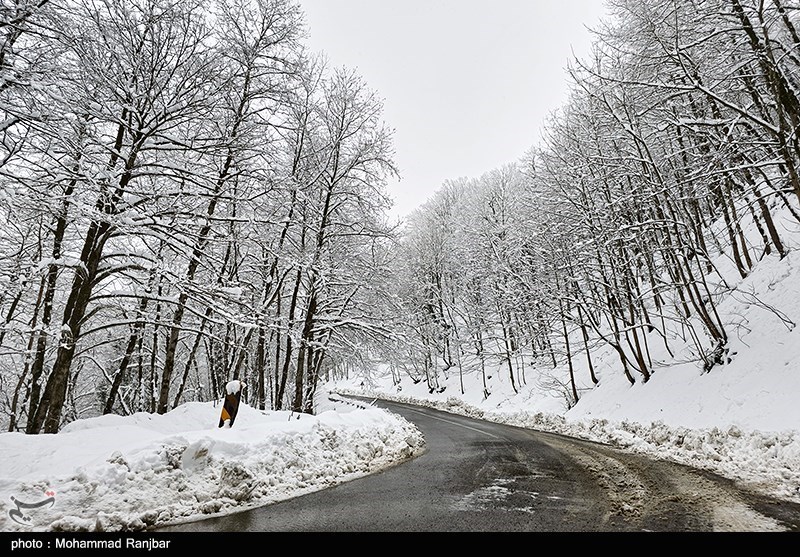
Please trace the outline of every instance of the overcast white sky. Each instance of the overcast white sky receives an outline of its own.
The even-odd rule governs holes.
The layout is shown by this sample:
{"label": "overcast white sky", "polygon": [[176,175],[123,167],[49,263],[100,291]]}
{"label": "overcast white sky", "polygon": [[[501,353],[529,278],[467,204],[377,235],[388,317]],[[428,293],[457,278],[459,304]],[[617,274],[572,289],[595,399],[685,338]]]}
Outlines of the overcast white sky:
{"label": "overcast white sky", "polygon": [[595,27],[605,13],[603,0],[300,0],[310,31],[309,45],[316,51],[325,51],[332,66],[354,67],[385,100],[385,120],[395,131],[396,160],[403,178],[390,189],[396,202],[395,215],[404,216],[421,204],[448,179],[475,177],[519,158],[538,141],[538,133],[546,117],[564,103],[567,87],[565,68],[574,53],[582,59],[588,52],[592,37],[586,27]]}

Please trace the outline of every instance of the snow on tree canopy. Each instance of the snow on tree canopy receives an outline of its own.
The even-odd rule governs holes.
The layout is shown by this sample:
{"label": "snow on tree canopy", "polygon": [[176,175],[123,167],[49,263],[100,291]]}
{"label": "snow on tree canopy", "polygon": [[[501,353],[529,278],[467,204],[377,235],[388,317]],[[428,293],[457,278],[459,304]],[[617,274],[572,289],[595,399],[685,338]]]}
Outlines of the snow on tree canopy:
{"label": "snow on tree canopy", "polygon": [[241,391],[244,385],[238,380],[234,380],[227,383],[226,388],[226,394],[235,394]]}

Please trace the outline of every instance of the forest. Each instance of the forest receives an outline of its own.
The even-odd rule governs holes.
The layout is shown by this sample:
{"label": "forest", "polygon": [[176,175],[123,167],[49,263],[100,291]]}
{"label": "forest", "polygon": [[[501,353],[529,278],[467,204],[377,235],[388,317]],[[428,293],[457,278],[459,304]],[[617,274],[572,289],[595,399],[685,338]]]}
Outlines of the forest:
{"label": "forest", "polygon": [[795,0],[610,0],[610,18],[595,33],[593,55],[568,67],[571,96],[546,124],[544,140],[524,154],[509,153],[509,164],[478,177],[451,179],[403,223],[391,223],[387,182],[396,177],[392,132],[383,121],[381,98],[356,71],[333,66],[306,47],[302,7],[291,0],[17,0],[3,3],[0,24],[0,403],[6,431],[53,434],[72,420],[102,414],[165,413],[185,402],[217,400],[231,379],[245,382],[244,401],[257,408],[310,412],[318,382],[374,369],[379,363],[439,390],[441,374],[483,373],[499,364],[514,387],[539,367],[565,367],[569,373],[559,385],[569,406],[581,399],[574,374],[586,371],[596,383],[591,357],[601,348],[613,350],[629,383],[646,383],[659,366],[652,356],[656,348],[711,372],[729,357],[730,324],[719,317],[718,302],[736,287],[714,264],[722,253],[743,279],[765,258],[783,259],[791,247],[785,236],[800,225],[800,9]]}
{"label": "forest", "polygon": [[765,303],[752,289],[740,285],[764,258],[786,259],[800,225],[800,126],[800,5],[779,0],[613,0],[607,3],[611,17],[593,32],[592,55],[569,66],[569,100],[549,117],[542,140],[515,162],[476,177],[449,180],[408,221],[394,262],[400,339],[384,356],[397,386],[403,374],[426,384],[430,392],[443,392],[455,373],[464,392],[464,374],[478,374],[485,399],[492,393],[491,378],[501,372],[514,393],[533,380],[559,394],[568,410],[579,402],[583,385],[597,386],[596,361],[612,353],[616,370],[630,385],[647,383],[660,368],[691,362],[706,374],[731,361],[730,339],[747,327],[744,318],[730,320],[717,308],[731,295],[768,312],[791,331],[796,325],[782,308]]}

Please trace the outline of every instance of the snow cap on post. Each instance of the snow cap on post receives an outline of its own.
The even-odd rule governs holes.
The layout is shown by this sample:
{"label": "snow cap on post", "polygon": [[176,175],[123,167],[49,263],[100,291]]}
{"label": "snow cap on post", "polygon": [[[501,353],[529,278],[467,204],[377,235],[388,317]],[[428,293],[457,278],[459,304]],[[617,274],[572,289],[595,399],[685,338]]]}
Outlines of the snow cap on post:
{"label": "snow cap on post", "polygon": [[244,384],[238,380],[234,380],[227,383],[226,388],[226,394],[235,394],[240,392],[244,388]]}

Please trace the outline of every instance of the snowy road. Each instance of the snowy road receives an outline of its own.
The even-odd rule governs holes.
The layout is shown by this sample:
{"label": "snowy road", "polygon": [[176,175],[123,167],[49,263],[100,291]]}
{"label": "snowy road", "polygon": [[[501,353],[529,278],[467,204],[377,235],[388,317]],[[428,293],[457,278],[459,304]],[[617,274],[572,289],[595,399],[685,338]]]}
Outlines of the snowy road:
{"label": "snowy road", "polygon": [[428,409],[386,402],[379,404],[414,422],[426,437],[427,452],[415,459],[372,476],[254,510],[160,529],[164,531],[256,531],[401,532],[406,531],[561,532],[634,531],[709,532],[736,531],[743,532],[800,531],[800,505],[739,491],[732,482],[703,471],[627,453],[602,445],[459,416]]}

